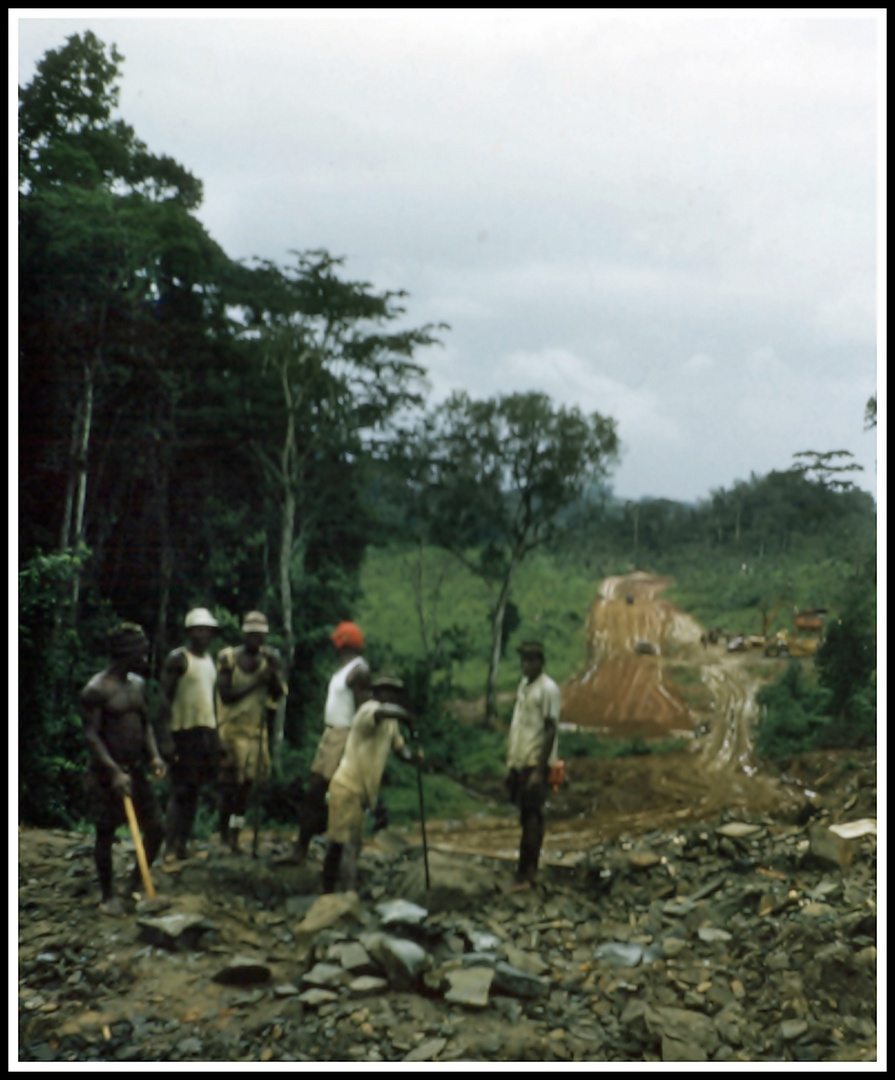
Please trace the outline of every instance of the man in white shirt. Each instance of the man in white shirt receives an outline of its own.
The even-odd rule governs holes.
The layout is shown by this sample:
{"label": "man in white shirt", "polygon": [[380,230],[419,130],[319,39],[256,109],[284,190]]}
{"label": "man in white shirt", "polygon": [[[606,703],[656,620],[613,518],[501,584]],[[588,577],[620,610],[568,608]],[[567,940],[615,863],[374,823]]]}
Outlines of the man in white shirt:
{"label": "man in white shirt", "polygon": [[511,801],[519,808],[522,831],[519,860],[513,889],[528,888],[535,881],[544,833],[543,809],[547,790],[549,768],[557,759],[557,738],[561,699],[559,687],[544,671],[544,647],[540,641],[525,641],[519,648],[523,677],[519,685],[509,734],[507,760],[508,773],[506,783]]}
{"label": "man in white shirt", "polygon": [[324,832],[327,826],[326,794],[331,780],[341,760],[353,718],[358,708],[370,698],[370,671],[363,658],[364,638],[360,629],[354,622],[341,622],[330,636],[337,653],[339,667],[330,679],[324,713],[324,730],[311,766],[309,782],[303,797],[300,813],[300,828],[293,855],[298,862],[305,860],[312,837]]}
{"label": "man in white shirt", "polygon": [[356,891],[358,858],[362,843],[364,810],[375,804],[389,752],[393,750],[405,762],[418,763],[422,758],[422,752],[410,753],[398,728],[398,720],[413,726],[413,717],[400,703],[404,687],[400,679],[390,675],[381,675],[372,682],[373,699],[362,704],[354,715],[341,761],[329,784],[328,847],[323,866],[323,892],[335,891],[341,870],[346,891]]}

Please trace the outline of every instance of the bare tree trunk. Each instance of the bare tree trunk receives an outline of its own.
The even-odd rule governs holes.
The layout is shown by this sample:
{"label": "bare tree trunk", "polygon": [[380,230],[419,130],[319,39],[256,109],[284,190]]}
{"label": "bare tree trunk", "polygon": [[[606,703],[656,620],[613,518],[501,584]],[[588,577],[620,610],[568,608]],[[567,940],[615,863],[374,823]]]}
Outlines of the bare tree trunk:
{"label": "bare tree trunk", "polygon": [[[291,560],[294,542],[296,503],[295,495],[288,477],[284,475],[283,507],[279,576],[280,580],[280,597],[285,643],[285,651],[283,677],[288,682],[294,646],[294,637],[291,584]],[[271,750],[272,768],[275,775],[280,775],[282,760],[282,744],[284,736],[284,710],[278,710],[275,717],[273,743]]]}
{"label": "bare tree trunk", "polygon": [[[73,546],[78,550],[84,542],[84,521],[89,463],[89,453],[94,401],[94,374],[101,367],[104,335],[108,306],[108,300],[102,300],[98,317],[96,342],[92,359],[84,367],[84,392],[79,444],[77,454],[77,491],[74,510],[74,529]],[[78,615],[78,606],[81,578],[80,570],[75,570],[72,593],[72,625],[76,624]]]}
{"label": "bare tree trunk", "polygon": [[166,461],[158,461],[163,452],[160,448],[156,458],[161,556],[160,561],[160,591],[158,612],[153,644],[152,669],[157,671],[155,662],[165,657],[167,653],[167,635],[166,631],[167,617],[174,563],[174,555],[170,541],[169,516],[169,473]]}
{"label": "bare tree trunk", "polygon": [[486,693],[486,720],[490,721],[497,716],[497,685],[500,661],[504,618],[512,580],[515,570],[519,561],[514,557],[511,561],[508,571],[495,605],[492,624],[492,651],[488,674]]}
{"label": "bare tree trunk", "polygon": [[71,540],[72,518],[75,490],[77,479],[77,466],[78,450],[81,440],[81,429],[83,413],[83,398],[78,400],[72,421],[68,476],[66,486],[66,492],[60,536],[60,551],[64,551],[70,544]]}
{"label": "bare tree trunk", "polygon": [[[93,390],[93,378],[94,370],[92,362],[84,367],[84,391],[82,421],[76,462],[77,482],[74,516],[73,546],[77,551],[84,542],[84,519],[88,474],[88,461],[94,397]],[[77,621],[81,574],[76,568],[72,589],[72,609],[71,616],[73,626]],[[98,346],[97,357],[100,351]]]}

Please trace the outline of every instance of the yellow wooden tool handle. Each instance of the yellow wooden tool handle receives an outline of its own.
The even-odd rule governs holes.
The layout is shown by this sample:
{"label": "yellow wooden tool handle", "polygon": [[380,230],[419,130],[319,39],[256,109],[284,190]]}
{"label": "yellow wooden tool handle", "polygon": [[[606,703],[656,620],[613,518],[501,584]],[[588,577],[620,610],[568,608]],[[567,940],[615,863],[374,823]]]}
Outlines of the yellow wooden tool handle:
{"label": "yellow wooden tool handle", "polygon": [[137,860],[146,893],[148,899],[155,899],[155,892],[135,811],[131,797],[124,794],[123,799],[129,826],[135,847]]}

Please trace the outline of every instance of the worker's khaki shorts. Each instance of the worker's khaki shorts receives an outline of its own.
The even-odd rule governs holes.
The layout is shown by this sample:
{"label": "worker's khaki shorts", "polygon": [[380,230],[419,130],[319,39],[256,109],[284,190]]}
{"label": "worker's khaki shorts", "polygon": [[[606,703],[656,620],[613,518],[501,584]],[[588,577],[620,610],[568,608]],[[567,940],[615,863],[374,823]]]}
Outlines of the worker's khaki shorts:
{"label": "worker's khaki shorts", "polygon": [[222,750],[221,779],[223,783],[240,785],[266,779],[270,771],[270,760],[265,729],[263,734],[259,753],[259,740],[257,736],[249,737],[237,731],[222,726],[219,730]]}
{"label": "worker's khaki shorts", "polygon": [[339,844],[354,844],[359,847],[362,845],[364,808],[361,796],[353,792],[336,782],[331,782],[329,787],[327,840]]}
{"label": "worker's khaki shorts", "polygon": [[332,778],[341,761],[350,729],[349,727],[339,727],[327,726],[324,731],[311,766],[311,772],[318,774],[329,782]]}

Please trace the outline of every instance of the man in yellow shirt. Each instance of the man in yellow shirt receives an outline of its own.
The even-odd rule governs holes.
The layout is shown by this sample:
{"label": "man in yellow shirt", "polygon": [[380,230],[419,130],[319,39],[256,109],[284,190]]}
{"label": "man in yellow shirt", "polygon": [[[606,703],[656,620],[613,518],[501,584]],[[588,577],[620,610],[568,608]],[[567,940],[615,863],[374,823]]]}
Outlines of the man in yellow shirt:
{"label": "man in yellow shirt", "polygon": [[413,726],[413,717],[400,703],[404,688],[400,678],[383,674],[371,682],[373,698],[363,703],[354,715],[341,761],[330,782],[329,791],[327,839],[329,843],[323,866],[323,893],[334,892],[341,871],[346,891],[357,891],[357,862],[362,843],[364,810],[375,804],[389,752],[393,749],[404,762],[417,763],[422,759],[422,752],[410,753],[398,728],[399,719]]}
{"label": "man in yellow shirt", "polygon": [[233,854],[240,854],[239,834],[245,823],[245,814],[252,783],[267,776],[270,765],[268,745],[269,731],[277,701],[289,692],[282,675],[282,661],[277,650],[263,644],[269,629],[266,617],[261,612],[248,612],[243,623],[244,645],[222,649],[217,658],[218,724],[223,753],[221,776],[220,830],[222,840],[228,841]]}
{"label": "man in yellow shirt", "polygon": [[535,881],[544,833],[543,809],[547,791],[549,766],[557,760],[557,737],[561,699],[559,687],[544,671],[544,645],[538,641],[525,641],[519,649],[523,677],[519,685],[509,734],[507,760],[508,773],[506,783],[511,801],[519,808],[522,831],[519,860],[513,889],[530,887]]}

